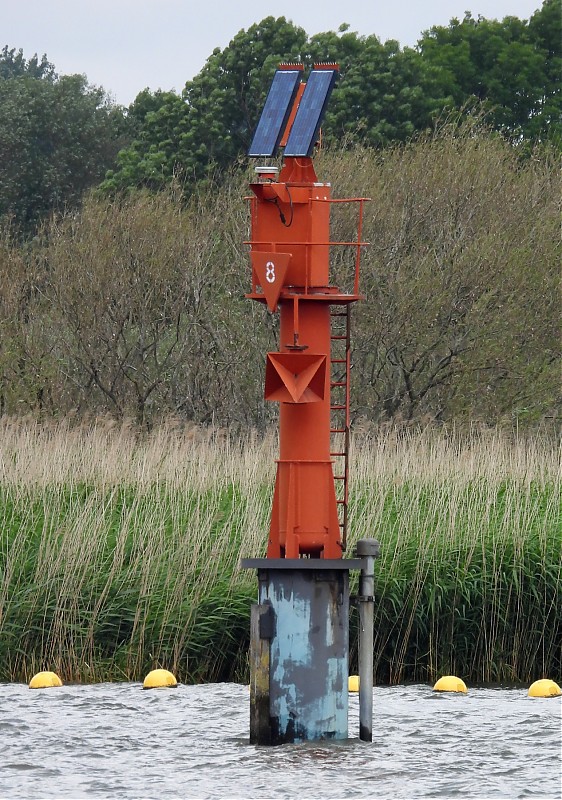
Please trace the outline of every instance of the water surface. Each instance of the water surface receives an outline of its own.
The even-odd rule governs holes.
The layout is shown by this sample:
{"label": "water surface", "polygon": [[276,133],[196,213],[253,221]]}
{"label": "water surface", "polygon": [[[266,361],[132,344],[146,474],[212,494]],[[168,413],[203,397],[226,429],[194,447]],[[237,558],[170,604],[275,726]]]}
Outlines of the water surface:
{"label": "water surface", "polygon": [[539,798],[557,800],[561,797],[561,698],[529,699],[526,690],[470,688],[468,695],[435,694],[425,685],[374,688],[374,741],[370,744],[358,741],[358,697],[351,694],[348,741],[260,747],[249,745],[249,693],[247,687],[235,684],[183,686],[170,690],[143,691],[140,684],[104,684],[31,691],[22,684],[4,684],[0,688],[0,799],[5,800],[44,798],[201,798],[223,800],[230,798],[285,798],[289,799],[384,798],[411,800],[418,798]]}

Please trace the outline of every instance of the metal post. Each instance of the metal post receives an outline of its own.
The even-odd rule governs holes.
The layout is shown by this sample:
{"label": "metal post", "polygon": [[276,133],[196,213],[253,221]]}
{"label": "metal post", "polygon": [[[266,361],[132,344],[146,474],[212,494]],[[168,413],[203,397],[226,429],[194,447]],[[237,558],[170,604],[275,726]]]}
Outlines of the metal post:
{"label": "metal post", "polygon": [[362,539],[357,542],[356,551],[357,556],[363,560],[364,565],[361,570],[358,601],[359,607],[359,621],[360,625],[359,638],[359,738],[363,741],[372,742],[373,673],[373,639],[374,617],[374,562],[380,553],[380,544],[374,539]]}

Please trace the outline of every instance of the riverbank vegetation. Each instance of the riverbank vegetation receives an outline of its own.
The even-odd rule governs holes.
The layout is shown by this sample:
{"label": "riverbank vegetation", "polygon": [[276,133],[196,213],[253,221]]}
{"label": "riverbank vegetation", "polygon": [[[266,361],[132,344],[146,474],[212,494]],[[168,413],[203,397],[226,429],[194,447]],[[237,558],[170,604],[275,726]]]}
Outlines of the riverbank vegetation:
{"label": "riverbank vegetation", "polygon": [[[532,425],[559,414],[559,335],[560,197],[556,154],[548,148],[538,148],[533,157],[522,161],[515,149],[476,118],[464,123],[454,117],[417,141],[377,151],[365,148],[323,151],[315,161],[318,177],[332,181],[334,197],[371,196],[365,215],[360,288],[366,299],[353,309],[352,402],[354,420],[426,423],[431,420]],[[188,198],[179,185],[157,194],[142,193],[114,200],[90,196],[79,213],[53,219],[33,241],[23,246],[6,231],[0,233],[0,413],[48,416],[110,414],[149,427],[170,414],[194,423],[265,430],[272,419],[272,404],[264,404],[262,379],[265,353],[277,349],[277,316],[243,298],[251,283],[250,261],[243,241],[248,235],[249,214],[244,199],[252,174],[243,168],[232,173],[219,188],[203,187]],[[353,289],[354,248],[333,248],[331,281],[346,291]],[[331,237],[336,241],[355,241],[358,226],[354,207],[335,205]]]}
{"label": "riverbank vegetation", "polygon": [[[24,680],[40,668],[58,669],[66,680],[136,679],[156,664],[173,669],[182,680],[245,679],[247,670],[248,617],[256,580],[237,568],[240,557],[264,554],[274,476],[276,408],[263,400],[264,353],[278,348],[278,317],[243,298],[250,286],[248,183],[255,177],[244,155],[278,61],[338,61],[342,71],[323,125],[323,146],[314,158],[319,180],[331,182],[334,198],[369,196],[364,218],[360,289],[367,299],[353,307],[351,405],[354,430],[350,510],[351,542],[364,535],[380,538],[383,553],[377,566],[376,669],[378,681],[432,680],[441,672],[456,672],[469,681],[522,681],[561,674],[561,558],[555,430],[561,412],[559,294],[560,14],[555,0],[546,0],[529,21],[463,18],[424,32],[415,50],[342,29],[309,37],[284,18],[268,18],[238,34],[223,51],[217,49],[183,93],[144,90],[126,111],[80,76],[58,76],[51,62],[5,47],[0,52],[0,395],[0,680]],[[332,248],[330,282],[345,292],[352,289],[356,248]],[[357,241],[356,206],[333,205],[332,240]]]}
{"label": "riverbank vegetation", "polygon": [[[247,680],[249,609],[256,596],[255,575],[237,568],[240,557],[265,554],[276,446],[273,435],[230,438],[223,429],[195,427],[169,421],[149,432],[107,419],[74,424],[0,419],[0,512],[2,584],[0,588],[0,681],[27,681],[38,669],[54,669],[67,681],[138,680],[153,666],[171,668],[182,681]],[[381,557],[376,566],[375,665],[377,682],[432,681],[443,672],[459,674],[468,682],[525,682],[562,673],[562,541],[559,514],[560,482],[556,441],[544,431],[518,435],[497,428],[467,431],[381,427],[357,431],[353,442],[350,517],[350,550],[358,537],[373,536],[381,541]],[[355,614],[352,618],[352,667],[356,652]]]}

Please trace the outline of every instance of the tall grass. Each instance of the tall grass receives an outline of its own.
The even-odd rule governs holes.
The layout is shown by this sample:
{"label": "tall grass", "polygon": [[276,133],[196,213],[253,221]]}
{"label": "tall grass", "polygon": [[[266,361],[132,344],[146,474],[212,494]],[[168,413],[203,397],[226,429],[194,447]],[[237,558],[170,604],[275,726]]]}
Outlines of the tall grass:
{"label": "tall grass", "polygon": [[542,435],[517,439],[495,430],[470,434],[390,433],[364,443],[356,460],[352,512],[353,535],[373,535],[381,540],[382,550],[378,570],[378,599],[375,653],[378,678],[395,683],[408,679],[431,680],[444,671],[464,675],[477,682],[522,681],[551,672],[561,674],[562,616],[562,533],[559,510],[560,482],[556,442]]}
{"label": "tall grass", "polygon": [[[67,680],[137,679],[155,665],[170,668],[184,681],[245,678],[250,605],[256,594],[255,575],[237,568],[240,557],[265,554],[275,463],[275,436],[232,439],[223,430],[203,430],[169,422],[147,434],[127,425],[100,419],[75,425],[0,418],[0,527],[2,582],[0,589],[0,680],[26,680],[40,668],[56,669]],[[473,682],[522,681],[561,674],[562,540],[560,531],[558,453],[552,437],[538,433],[521,438],[497,430],[465,432],[384,430],[357,434],[353,443],[350,518],[350,549],[358,538],[372,535],[381,541],[381,557],[377,565],[375,662],[378,681],[431,680],[441,672],[454,672]]]}

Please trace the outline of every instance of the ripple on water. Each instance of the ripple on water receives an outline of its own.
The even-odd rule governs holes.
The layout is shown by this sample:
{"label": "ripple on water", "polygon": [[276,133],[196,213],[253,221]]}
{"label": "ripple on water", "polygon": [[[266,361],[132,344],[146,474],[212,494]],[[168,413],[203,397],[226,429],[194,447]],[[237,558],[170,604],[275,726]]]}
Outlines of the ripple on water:
{"label": "ripple on water", "polygon": [[34,694],[22,685],[4,685],[0,694],[0,733],[3,757],[0,772],[0,798],[135,798],[139,797],[262,798],[444,798],[559,797],[561,760],[560,699],[528,700],[525,690],[471,689],[468,695],[435,695],[428,686],[375,688],[373,744],[358,741],[358,697],[350,696],[350,738],[343,742],[309,743],[270,748],[253,746],[248,743],[249,695],[246,686],[223,684],[144,692],[139,684],[104,684],[93,686],[73,686]]}

